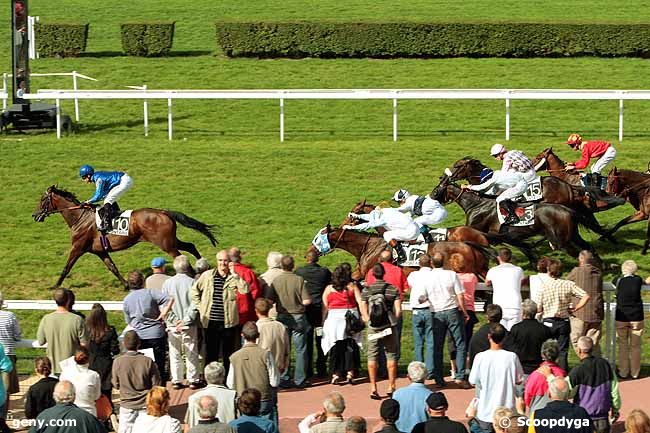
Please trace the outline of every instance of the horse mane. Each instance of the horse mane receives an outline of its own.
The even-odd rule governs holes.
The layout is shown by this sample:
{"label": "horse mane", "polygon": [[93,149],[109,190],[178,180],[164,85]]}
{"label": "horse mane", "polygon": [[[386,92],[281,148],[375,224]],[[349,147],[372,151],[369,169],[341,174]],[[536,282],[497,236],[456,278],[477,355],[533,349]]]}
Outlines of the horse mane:
{"label": "horse mane", "polygon": [[81,203],[74,193],[61,189],[57,188],[57,185],[53,185],[48,189],[52,192],[66,199],[71,201],[75,204],[77,205]]}

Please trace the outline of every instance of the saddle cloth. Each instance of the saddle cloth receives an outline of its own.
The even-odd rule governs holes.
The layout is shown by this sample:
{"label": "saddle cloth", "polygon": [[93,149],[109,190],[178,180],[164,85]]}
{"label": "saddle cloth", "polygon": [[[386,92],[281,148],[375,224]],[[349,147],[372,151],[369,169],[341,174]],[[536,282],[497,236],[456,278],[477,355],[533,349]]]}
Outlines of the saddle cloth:
{"label": "saddle cloth", "polygon": [[536,201],[540,201],[543,197],[542,184],[541,179],[538,175],[533,181],[529,182],[526,191],[523,193],[521,201],[531,202]]}
{"label": "saddle cloth", "polygon": [[[520,227],[533,225],[535,221],[535,203],[526,203],[524,204],[517,204],[516,211],[517,216],[521,219],[517,224],[509,224],[509,226]],[[503,225],[504,221],[507,216],[507,212],[503,209],[496,205],[499,222]]]}
{"label": "saddle cloth", "polygon": [[[118,216],[113,218],[111,222],[111,229],[106,233],[121,236],[129,236],[129,231],[130,221],[132,210],[125,210]],[[100,227],[101,220],[97,211],[96,210],[95,215],[96,228]]]}
{"label": "saddle cloth", "polygon": [[[424,239],[421,233],[415,241],[403,242],[400,243],[406,255],[407,259],[405,262],[399,263],[399,266],[414,267],[419,267],[419,256],[428,252],[428,245],[424,240]],[[429,230],[434,242],[443,242],[447,240],[448,236],[448,228],[434,228]],[[397,256],[394,250],[393,255],[395,260],[397,261]]]}

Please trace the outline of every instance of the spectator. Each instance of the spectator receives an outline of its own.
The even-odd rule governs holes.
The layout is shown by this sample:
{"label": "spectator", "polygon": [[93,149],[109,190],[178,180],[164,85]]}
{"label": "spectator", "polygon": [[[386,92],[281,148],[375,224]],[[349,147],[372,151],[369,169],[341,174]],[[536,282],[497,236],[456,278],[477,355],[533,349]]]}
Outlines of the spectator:
{"label": "spectator", "polygon": [[249,289],[248,293],[237,293],[237,302],[239,318],[239,327],[243,326],[247,321],[256,321],[256,317],[254,307],[255,300],[262,295],[260,285],[257,277],[251,268],[241,263],[241,250],[237,247],[233,246],[228,251],[228,256],[233,265],[233,272],[236,274],[248,284]]}
{"label": "spectator", "polygon": [[6,391],[6,379],[14,368],[13,364],[10,359],[5,353],[4,347],[0,343],[0,373],[4,379],[0,381],[0,431],[6,433],[11,431],[6,423],[7,413],[8,413],[7,404],[9,397]]}
{"label": "spectator", "polygon": [[166,318],[167,333],[169,348],[169,359],[173,389],[181,389],[183,386],[182,382],[187,371],[187,378],[191,389],[197,389],[201,387],[199,350],[198,341],[198,333],[196,321],[196,309],[191,300],[191,290],[194,280],[191,276],[192,268],[186,256],[180,255],[174,259],[173,266],[176,274],[164,282],[162,286],[162,291],[169,299],[173,299],[171,309]]}
{"label": "spectator", "polygon": [[616,307],[615,316],[619,350],[618,357],[618,369],[620,378],[627,378],[629,374],[634,379],[639,377],[641,366],[641,350],[642,336],[644,329],[644,320],[643,301],[641,295],[641,289],[644,282],[636,273],[638,268],[634,260],[626,260],[622,266],[623,275],[615,280],[616,290]]}
{"label": "spectator", "polygon": [[202,395],[197,401],[197,411],[199,416],[198,423],[189,429],[188,433],[236,433],[235,429],[226,423],[221,421],[217,416],[218,412],[218,403],[216,399],[209,395]]}
{"label": "spectator", "polygon": [[347,421],[346,426],[345,433],[367,433],[367,425],[366,421],[363,417],[359,416],[351,416]]}
{"label": "spectator", "polygon": [[357,284],[352,279],[350,270],[346,266],[340,265],[335,268],[332,278],[332,284],[327,286],[322,296],[324,321],[323,336],[321,342],[323,353],[329,353],[330,359],[331,381],[332,385],[345,377],[348,383],[352,384],[355,374],[360,370],[360,355],[359,344],[363,333],[350,334],[347,324],[346,315],[350,312],[360,318],[358,307],[361,302],[361,292]]}
{"label": "spectator", "polygon": [[278,315],[277,319],[286,327],[290,335],[294,346],[296,363],[294,371],[293,384],[289,379],[289,365],[285,370],[282,376],[282,387],[292,387],[303,388],[310,385],[306,379],[307,356],[307,337],[310,327],[305,314],[305,307],[313,302],[305,287],[304,279],[293,272],[294,260],[292,256],[283,256],[281,260],[282,274],[278,275],[273,281],[270,292],[271,300],[275,302]]}
{"label": "spectator", "polygon": [[193,427],[197,425],[201,416],[199,412],[199,401],[202,397],[207,396],[213,398],[218,404],[216,416],[221,423],[228,423],[236,418],[235,404],[237,392],[224,386],[225,380],[225,370],[222,363],[213,362],[205,366],[204,373],[207,384],[205,388],[191,395],[188,399],[188,405],[185,417],[185,422],[189,427]]}
{"label": "spectator", "polygon": [[[433,336],[433,320],[431,312],[431,305],[427,296],[427,287],[433,283],[433,275],[431,267],[430,256],[426,254],[419,256],[419,270],[410,273],[408,277],[408,283],[411,288],[410,293],[410,304],[412,311],[412,328],[415,357],[416,361],[423,362],[426,366],[428,379],[434,379],[433,358],[434,345]],[[403,428],[398,426],[403,431],[411,431]]]}
{"label": "spectator", "polygon": [[299,423],[299,433],[345,433],[346,424],[343,415],[345,408],[345,401],[342,395],[337,392],[330,392],[327,396],[323,403],[323,408],[322,410],[308,416]]}
{"label": "spectator", "polygon": [[192,287],[191,292],[192,303],[198,311],[199,318],[205,339],[206,351],[205,363],[209,363],[217,360],[222,353],[224,366],[227,374],[229,368],[229,358],[239,344],[240,336],[239,320],[237,302],[237,294],[243,294],[248,293],[249,288],[247,283],[243,280],[232,270],[234,266],[229,260],[227,251],[221,250],[216,255],[217,267],[203,273]]}
{"label": "spectator", "polygon": [[546,283],[550,281],[550,278],[548,274],[548,264],[550,263],[550,259],[544,255],[538,260],[536,268],[538,273],[529,277],[529,291],[530,289],[529,298],[532,300],[536,299],[542,288]]}
{"label": "spectator", "polygon": [[446,415],[448,408],[448,402],[445,396],[442,392],[436,392],[429,395],[426,400],[427,410],[430,417],[426,422],[421,422],[414,426],[412,433],[467,433],[467,430],[462,423],[450,420]]}
{"label": "spectator", "polygon": [[523,271],[520,267],[516,266],[511,263],[512,253],[510,249],[506,248],[500,248],[497,259],[498,265],[488,270],[486,277],[486,285],[491,285],[493,289],[493,303],[500,305],[503,312],[501,323],[509,332],[513,325],[521,321],[521,286],[525,279]]}
{"label": "spectator", "polygon": [[208,260],[204,258],[201,258],[196,261],[195,266],[195,272],[194,279],[195,281],[206,271],[212,268]]}
{"label": "spectator", "polygon": [[51,361],[46,357],[38,357],[34,359],[35,368],[35,372],[39,380],[30,387],[25,395],[25,400],[24,411],[26,419],[34,419],[44,410],[56,405],[53,395],[55,387],[59,380],[51,376],[52,372]]}
{"label": "spectator", "polygon": [[[490,349],[490,345],[488,337],[491,324],[500,323],[502,318],[502,310],[500,306],[495,304],[490,304],[486,306],[485,311],[487,320],[486,324],[482,325],[472,337],[469,346],[469,355],[470,367],[471,367],[477,354]],[[504,348],[507,348],[507,339],[504,344]]]}
{"label": "spectator", "polygon": [[[529,413],[547,406],[549,400],[548,395],[548,384],[545,376],[536,370],[530,374],[526,382],[524,396],[525,406],[529,409]],[[556,377],[562,378],[566,376],[566,372],[559,367],[556,362],[559,355],[559,347],[556,340],[549,339],[542,344],[541,355],[543,361],[540,367],[546,367],[550,368],[552,374]]]}
{"label": "spectator", "polygon": [[236,390],[237,394],[241,396],[244,390],[250,388],[256,388],[261,394],[259,415],[273,421],[278,427],[278,418],[273,389],[279,385],[280,377],[271,352],[258,346],[257,341],[259,337],[259,332],[254,322],[247,322],[242,329],[242,336],[245,342],[242,348],[231,355],[230,360],[233,368],[229,370],[226,383],[228,388]]}
{"label": "spectator", "polygon": [[170,278],[170,276],[166,275],[166,259],[162,257],[155,257],[151,262],[152,275],[148,276],[145,281],[144,287],[148,289],[160,290],[166,280]]}
{"label": "spectator", "polygon": [[[455,252],[450,258],[450,267],[457,275],[464,289],[464,293],[465,309],[469,318],[464,324],[464,339],[466,348],[468,348],[469,343],[473,335],[473,328],[479,322],[475,313],[475,293],[478,282],[477,276],[473,273],[467,273],[466,269],[464,256]],[[451,376],[455,377],[457,369],[455,359],[457,355],[457,351],[453,337],[450,332],[447,333],[451,370]],[[469,370],[466,365],[465,371],[466,375]]]}
{"label": "spectator", "polygon": [[281,261],[283,254],[279,252],[272,251],[268,253],[266,261],[267,265],[267,271],[260,275],[260,282],[263,289],[263,296],[268,298],[270,295],[269,293],[270,287],[276,277],[282,273],[281,265]]}
{"label": "spectator", "polygon": [[427,288],[427,296],[431,305],[434,339],[434,380],[438,386],[445,386],[443,371],[443,353],[446,334],[450,332],[454,340],[457,349],[456,358],[457,369],[455,378],[455,382],[462,387],[466,387],[465,376],[465,362],[467,354],[465,342],[463,338],[465,321],[469,320],[464,303],[464,290],[455,272],[443,269],[443,256],[437,253],[432,256],[431,261],[433,266],[432,275],[432,282]]}
{"label": "spectator", "polygon": [[114,360],[112,371],[112,383],[114,388],[119,390],[120,396],[119,425],[119,433],[131,433],[133,424],[140,413],[144,412],[147,393],[153,387],[161,384],[159,372],[154,361],[137,351],[140,345],[140,340],[136,331],[132,330],[125,333],[123,342],[126,352]]}
{"label": "spectator", "polygon": [[109,325],[106,312],[101,304],[95,303],[92,307],[91,311],[86,320],[86,326],[88,334],[89,368],[99,374],[101,383],[101,393],[105,395],[111,402],[112,389],[111,378],[111,374],[113,362],[113,357],[120,354],[120,349],[117,332],[114,327]]}
{"label": "spectator", "polygon": [[231,421],[229,425],[235,428],[238,433],[278,433],[278,429],[275,423],[264,417],[259,415],[261,404],[261,395],[260,391],[254,388],[249,388],[240,393],[237,405],[241,416],[235,420]]}
{"label": "spectator", "polygon": [[95,403],[101,396],[101,380],[98,372],[88,369],[89,359],[89,351],[84,347],[80,347],[76,352],[74,356],[74,362],[64,368],[59,378],[62,381],[68,381],[74,385],[76,392],[76,397],[74,403],[76,406],[88,412],[94,416],[98,416]]}
{"label": "spectator", "polygon": [[547,327],[535,319],[537,312],[537,306],[534,301],[527,299],[522,303],[522,314],[523,320],[513,326],[508,336],[511,351],[515,352],[523,368],[523,382],[517,386],[517,411],[520,413],[525,413],[524,393],[525,385],[529,375],[535,371],[542,362],[541,352],[542,346],[546,340],[550,338],[550,332]]}
{"label": "spectator", "polygon": [[[567,280],[575,282],[577,286],[584,290],[590,296],[589,300],[582,309],[574,313],[570,318],[571,331],[570,336],[573,347],[577,353],[577,342],[578,338],[585,335],[591,338],[595,343],[594,354],[600,356],[600,347],[599,343],[601,334],[601,327],[604,316],[604,306],[602,286],[603,282],[601,270],[594,263],[593,253],[584,249],[579,254],[578,258],[579,264],[567,276]],[[577,304],[577,299],[572,301]]]}
{"label": "spectator", "polygon": [[[11,361],[13,368],[8,375],[7,386],[6,392],[8,396],[19,392],[19,384],[16,366],[17,359],[15,349],[15,344],[21,340],[21,329],[17,318],[14,313],[4,309],[4,296],[0,292],[0,322],[0,343],[4,346],[6,354]],[[7,397],[5,408],[5,413],[9,408],[9,398]]]}
{"label": "spectator", "polygon": [[526,430],[525,425],[520,425],[520,417],[511,409],[504,407],[500,407],[495,410],[493,424],[495,433],[524,433]]}
{"label": "spectator", "polygon": [[411,432],[416,424],[425,422],[429,418],[428,414],[428,410],[426,402],[428,398],[432,393],[424,384],[427,374],[427,370],[424,363],[418,361],[414,361],[408,364],[408,377],[411,383],[407,386],[399,389],[394,393],[393,398],[400,403],[400,416],[396,423],[397,429],[402,432]]}
{"label": "spectator", "polygon": [[272,304],[267,298],[258,298],[255,302],[255,308],[258,319],[256,323],[260,335],[258,345],[262,348],[268,350],[272,353],[276,366],[279,372],[283,372],[289,364],[290,350],[290,344],[289,335],[286,327],[279,322],[268,317]]}
{"label": "spectator", "polygon": [[[56,405],[42,411],[36,419],[36,424],[31,427],[29,433],[106,433],[106,429],[103,424],[99,422],[97,418],[74,404],[76,394],[74,385],[68,381],[60,381],[55,386],[53,395]],[[61,424],[61,420],[67,421]]]}
{"label": "spectator", "polygon": [[146,412],[141,412],[135,421],[133,428],[133,432],[162,433],[181,433],[181,427],[180,422],[176,419],[171,417],[168,413],[170,401],[170,395],[168,390],[161,386],[155,386],[147,393],[146,400]]}
{"label": "spectator", "polygon": [[646,413],[642,410],[638,409],[633,409],[626,418],[625,423],[625,433],[650,433],[650,419]]}
{"label": "spectator", "polygon": [[69,294],[67,307],[68,311],[79,316],[80,317],[85,321],[85,316],[82,312],[78,311],[73,308],[76,301],[76,297],[74,292],[70,290],[68,290]]}
{"label": "spectator", "polygon": [[[570,327],[569,318],[571,313],[580,310],[588,302],[590,298],[588,294],[573,282],[568,280],[563,280],[559,278],[562,272],[562,262],[556,259],[552,259],[548,266],[548,272],[551,280],[545,284],[542,290],[534,300],[538,307],[538,311],[542,314],[544,325],[548,327],[551,333],[551,337],[558,340],[560,352],[558,364],[564,371],[568,371],[568,351],[570,335]],[[579,302],[571,311],[570,308],[572,296],[580,298]]]}
{"label": "spectator", "polygon": [[139,349],[152,348],[156,364],[163,383],[167,380],[166,362],[165,361],[167,352],[166,329],[161,319],[165,319],[173,303],[160,289],[153,289],[143,288],[143,275],[138,271],[131,271],[128,276],[128,284],[131,292],[123,299],[123,312],[126,324],[137,332],[140,342]]}
{"label": "spectator", "polygon": [[[308,251],[305,256],[307,264],[304,266],[296,269],[296,274],[304,279],[306,289],[309,293],[313,302],[305,307],[305,311],[310,330],[307,334],[307,377],[313,376],[314,370],[314,358],[313,354],[314,340],[314,336],[317,350],[317,355],[315,364],[317,377],[323,377],[327,376],[327,368],[326,359],[321,346],[323,321],[322,306],[323,293],[327,285],[330,283],[332,275],[328,268],[318,265],[319,254],[312,251]],[[317,327],[318,329],[315,336],[314,333]]]}
{"label": "spectator", "polygon": [[47,343],[46,354],[51,361],[56,374],[61,372],[60,362],[73,356],[77,348],[81,345],[87,345],[87,336],[84,321],[81,317],[72,313],[68,310],[70,291],[66,289],[58,289],[54,291],[54,300],[57,306],[55,311],[44,316],[41,320],[38,328],[37,335],[38,344],[42,346]]}
{"label": "spectator", "polygon": [[584,408],[592,419],[592,425],[596,433],[608,433],[610,429],[610,415],[614,420],[618,419],[621,402],[617,379],[608,361],[600,357],[593,355],[594,342],[591,338],[585,336],[578,338],[578,356],[581,362],[571,370],[568,375],[574,402]]}
{"label": "spectator", "polygon": [[478,395],[477,412],[475,417],[470,423],[471,431],[475,433],[490,432],[493,428],[493,413],[496,408],[502,406],[513,409],[516,404],[516,386],[522,382],[523,371],[520,363],[515,353],[502,349],[502,344],[506,336],[506,328],[500,324],[491,324],[488,336],[490,343],[490,350],[477,354],[469,376],[469,382],[477,387]]}
{"label": "spectator", "polygon": [[[592,423],[588,413],[581,407],[577,404],[568,402],[569,386],[565,379],[557,377],[550,382],[549,387],[550,400],[546,407],[533,411],[531,416],[531,422],[532,426],[528,429],[530,433],[553,433],[558,431],[557,425],[557,421],[562,420],[566,423],[570,421],[572,426],[576,426],[570,430],[576,433],[593,433]],[[555,420],[556,424],[552,426],[549,420]],[[534,425],[532,421],[537,421]]]}
{"label": "spectator", "polygon": [[381,429],[375,431],[378,433],[402,433],[396,427],[396,422],[400,416],[400,404],[395,400],[390,398],[381,402],[380,409],[380,417],[382,421],[383,425]]}
{"label": "spectator", "polygon": [[362,318],[368,325],[367,333],[368,337],[367,353],[368,361],[368,372],[371,390],[370,398],[376,400],[382,399],[377,391],[377,357],[380,346],[386,350],[389,385],[388,396],[391,397],[396,388],[397,364],[397,336],[393,330],[399,317],[401,316],[401,303],[398,289],[382,280],[385,272],[383,266],[378,263],[372,267],[372,272],[376,280],[374,284],[364,288],[361,295],[360,309]]}

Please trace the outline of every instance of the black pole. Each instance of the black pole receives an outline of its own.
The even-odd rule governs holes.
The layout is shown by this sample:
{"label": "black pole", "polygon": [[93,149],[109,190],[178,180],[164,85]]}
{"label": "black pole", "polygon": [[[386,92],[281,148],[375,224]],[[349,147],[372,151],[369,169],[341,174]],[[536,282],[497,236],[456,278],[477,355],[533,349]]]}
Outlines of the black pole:
{"label": "black pole", "polygon": [[29,47],[28,24],[28,0],[11,0],[12,14],[12,70],[13,74],[12,81],[12,99],[14,104],[19,104],[23,106],[23,111],[29,111],[29,101],[22,98],[23,93],[29,93],[29,76],[30,72],[29,67],[29,58],[28,51]]}

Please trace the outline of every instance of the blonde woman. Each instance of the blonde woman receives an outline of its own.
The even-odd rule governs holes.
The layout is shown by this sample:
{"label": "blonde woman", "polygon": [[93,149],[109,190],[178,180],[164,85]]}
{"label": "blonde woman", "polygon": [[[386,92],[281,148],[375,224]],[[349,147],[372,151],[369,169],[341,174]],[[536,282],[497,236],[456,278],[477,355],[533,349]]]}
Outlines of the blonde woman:
{"label": "blonde woman", "polygon": [[643,302],[641,296],[642,278],[636,275],[638,268],[636,263],[632,260],[626,260],[622,265],[622,271],[623,275],[615,280],[616,290],[616,307],[615,316],[619,350],[618,359],[618,372],[621,379],[630,376],[635,379],[639,377],[641,365],[641,344],[644,327],[644,319]]}
{"label": "blonde woman", "polygon": [[650,419],[647,414],[643,411],[639,409],[633,409],[627,417],[625,421],[625,433],[650,433]]}
{"label": "blonde woman", "polygon": [[141,413],[135,421],[132,431],[135,432],[160,433],[181,433],[181,426],[179,421],[171,417],[168,413],[170,401],[170,396],[169,392],[166,388],[159,386],[154,386],[147,395],[146,400],[146,413]]}

